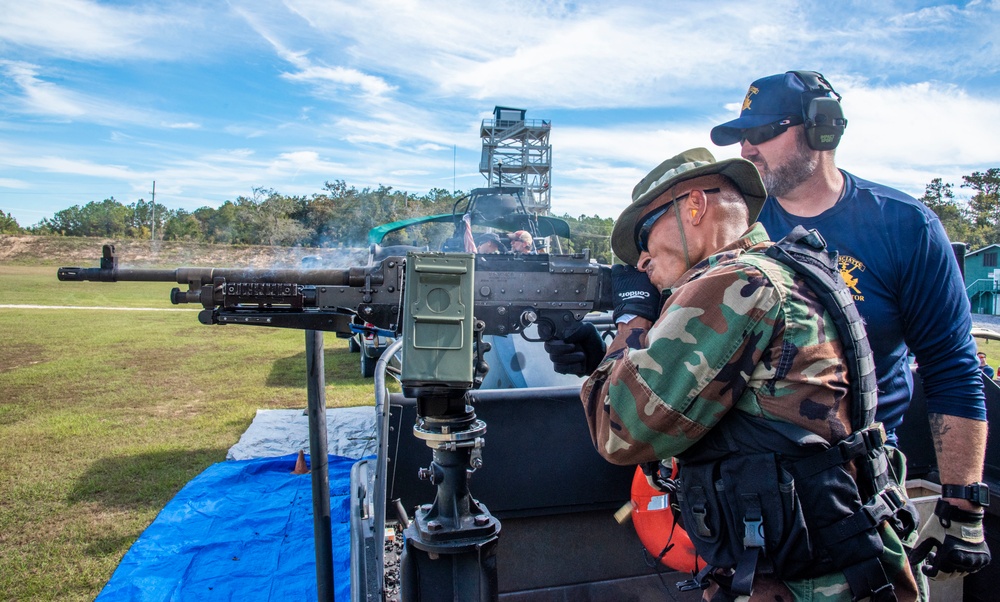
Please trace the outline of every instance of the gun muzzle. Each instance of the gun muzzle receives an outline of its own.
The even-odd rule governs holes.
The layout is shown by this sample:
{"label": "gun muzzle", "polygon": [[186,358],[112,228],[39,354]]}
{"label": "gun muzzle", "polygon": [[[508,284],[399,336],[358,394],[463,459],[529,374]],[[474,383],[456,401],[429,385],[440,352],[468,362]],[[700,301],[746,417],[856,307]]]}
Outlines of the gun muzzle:
{"label": "gun muzzle", "polygon": [[91,281],[116,282],[114,271],[109,269],[94,268],[68,267],[58,268],[57,275],[58,280],[63,281]]}

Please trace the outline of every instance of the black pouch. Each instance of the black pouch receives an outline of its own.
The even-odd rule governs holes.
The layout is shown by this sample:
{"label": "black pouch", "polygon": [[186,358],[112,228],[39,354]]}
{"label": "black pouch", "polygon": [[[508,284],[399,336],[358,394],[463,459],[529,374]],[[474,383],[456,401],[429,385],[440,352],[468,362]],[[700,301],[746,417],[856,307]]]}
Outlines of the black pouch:
{"label": "black pouch", "polygon": [[819,524],[835,522],[851,514],[851,504],[833,500],[847,493],[849,499],[853,483],[848,473],[834,474],[828,473],[808,484],[817,488],[803,500],[797,483],[774,453],[733,456],[714,462],[684,466],[681,474],[678,497],[684,527],[700,555],[710,564],[717,567],[735,569],[748,548],[760,548],[763,572],[772,572],[781,579],[802,578],[827,574],[837,564],[822,544],[810,531],[808,515],[824,514],[827,520],[820,519]]}
{"label": "black pouch", "polygon": [[724,490],[724,485],[718,477],[717,462],[699,465],[685,466],[675,494],[681,511],[681,524],[688,534],[699,553],[709,564],[719,567],[735,566],[738,556],[734,556],[727,544],[732,539],[729,519],[725,515],[717,490]]}
{"label": "black pouch", "polygon": [[[765,453],[730,457],[720,461],[696,466],[685,466],[681,476],[679,498],[684,526],[699,553],[708,563],[721,568],[735,568],[748,548],[759,548],[778,574],[796,574],[811,567],[815,557],[794,481],[782,468],[774,454]],[[710,490],[716,495],[706,495]]]}

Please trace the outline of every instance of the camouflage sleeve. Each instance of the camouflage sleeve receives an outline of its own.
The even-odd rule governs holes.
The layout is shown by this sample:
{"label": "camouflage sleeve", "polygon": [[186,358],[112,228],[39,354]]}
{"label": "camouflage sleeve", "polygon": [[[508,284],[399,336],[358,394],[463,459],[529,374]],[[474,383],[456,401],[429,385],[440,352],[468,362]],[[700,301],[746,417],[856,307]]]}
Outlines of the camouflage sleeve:
{"label": "camouflage sleeve", "polygon": [[607,358],[584,384],[581,395],[593,442],[600,454],[612,463],[625,465],[671,457],[687,449],[715,425],[738,401],[783,319],[779,293],[761,270],[745,264],[718,266],[676,289],[667,301],[662,315],[647,333],[621,332],[618,336],[629,338],[629,346],[612,345]]}

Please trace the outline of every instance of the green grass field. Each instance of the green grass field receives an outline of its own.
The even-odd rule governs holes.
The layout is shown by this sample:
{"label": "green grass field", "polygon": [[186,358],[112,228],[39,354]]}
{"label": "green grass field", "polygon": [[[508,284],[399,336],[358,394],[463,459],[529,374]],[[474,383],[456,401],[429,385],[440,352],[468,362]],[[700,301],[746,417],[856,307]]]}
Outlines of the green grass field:
{"label": "green grass field", "polygon": [[[92,600],[110,577],[124,553],[167,502],[190,479],[225,456],[251,422],[257,408],[301,408],[306,406],[304,335],[303,331],[233,326],[211,327],[198,324],[196,311],[119,311],[100,309],[45,309],[0,307],[0,487],[0,600]],[[32,305],[177,309],[167,300],[171,285],[164,283],[58,283],[54,268],[0,264],[0,305]],[[373,400],[371,379],[361,379],[357,355],[348,353],[346,340],[325,336],[328,407],[368,404]]]}

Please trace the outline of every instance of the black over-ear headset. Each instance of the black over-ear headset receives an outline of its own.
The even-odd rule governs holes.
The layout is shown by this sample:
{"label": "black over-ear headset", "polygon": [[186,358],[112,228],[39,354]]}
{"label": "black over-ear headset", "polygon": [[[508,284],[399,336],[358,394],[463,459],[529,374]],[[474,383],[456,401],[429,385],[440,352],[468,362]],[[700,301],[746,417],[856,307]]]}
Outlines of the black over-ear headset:
{"label": "black over-ear headset", "polygon": [[[821,151],[834,150],[838,145],[847,125],[840,102],[841,97],[821,73],[811,71],[791,71],[804,84],[807,89],[802,95],[804,125],[807,143],[811,149]],[[836,97],[831,99],[830,94]]]}

